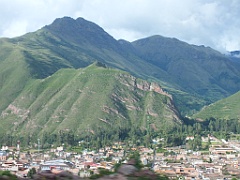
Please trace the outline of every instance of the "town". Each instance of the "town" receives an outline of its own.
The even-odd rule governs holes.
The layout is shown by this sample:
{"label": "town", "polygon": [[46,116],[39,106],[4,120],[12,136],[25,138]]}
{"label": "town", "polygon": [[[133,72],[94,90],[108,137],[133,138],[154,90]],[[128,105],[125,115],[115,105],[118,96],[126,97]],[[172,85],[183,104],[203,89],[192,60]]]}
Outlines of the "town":
{"label": "town", "polygon": [[[153,139],[151,149],[143,146],[134,146],[128,147],[122,142],[115,142],[111,147],[107,146],[96,151],[92,151],[90,148],[79,151],[76,151],[78,147],[69,152],[64,145],[47,150],[43,150],[37,145],[35,150],[27,151],[23,151],[19,141],[15,147],[2,146],[0,153],[0,171],[9,171],[18,177],[23,178],[28,177],[33,168],[36,172],[34,173],[45,172],[56,174],[67,171],[76,176],[83,178],[87,178],[99,173],[99,169],[104,169],[110,172],[114,172],[117,164],[129,164],[129,155],[133,152],[139,152],[142,167],[149,169],[157,174],[164,175],[170,179],[190,179],[188,180],[200,179],[207,180],[240,178],[240,142],[236,139],[232,139],[227,141],[223,139],[218,139],[214,136],[208,135],[208,137],[201,137],[202,144],[206,145],[209,149],[205,150],[191,150],[188,146],[188,142],[193,141],[195,137],[191,136],[186,136],[186,145],[174,147],[158,148],[158,144],[160,144],[163,139]],[[81,141],[78,146],[81,147]]]}

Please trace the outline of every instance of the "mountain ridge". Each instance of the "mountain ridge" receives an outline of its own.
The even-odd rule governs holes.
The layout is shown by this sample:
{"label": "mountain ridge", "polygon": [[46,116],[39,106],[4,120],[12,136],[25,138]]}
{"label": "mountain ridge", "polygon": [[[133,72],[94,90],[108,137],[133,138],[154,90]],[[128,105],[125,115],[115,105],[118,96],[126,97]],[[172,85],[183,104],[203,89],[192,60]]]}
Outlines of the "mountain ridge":
{"label": "mountain ridge", "polygon": [[144,132],[149,128],[157,132],[170,132],[182,124],[181,118],[172,101],[171,96],[164,92],[158,84],[154,83],[150,83],[144,80],[138,79],[123,71],[105,67],[101,64],[95,63],[85,68],[77,69],[68,68],[60,70],[45,79],[38,79],[29,81],[22,92],[10,103],[6,109],[2,111],[0,118],[1,127],[2,127],[0,136],[7,136],[9,135],[21,137],[34,136],[44,136],[44,134],[57,134],[70,131],[75,135],[84,138],[88,129],[90,130],[92,135],[99,135],[99,133],[112,134],[120,133],[119,131],[125,132],[124,139],[132,129],[138,129]]}
{"label": "mountain ridge", "polygon": [[192,111],[200,110],[205,105],[230,95],[238,91],[240,86],[240,65],[231,61],[227,57],[212,49],[201,46],[190,45],[175,38],[167,38],[160,36],[154,36],[131,42],[123,40],[116,40],[96,24],[81,18],[75,20],[67,17],[57,19],[50,25],[45,26],[36,32],[30,33],[20,37],[6,40],[13,45],[12,50],[16,46],[20,47],[24,56],[23,58],[31,72],[31,75],[35,78],[45,78],[53,74],[61,68],[82,68],[87,66],[96,61],[100,61],[106,65],[126,71],[137,77],[152,81],[156,81],[161,84],[163,88],[172,94],[177,105],[183,114],[187,114]]}

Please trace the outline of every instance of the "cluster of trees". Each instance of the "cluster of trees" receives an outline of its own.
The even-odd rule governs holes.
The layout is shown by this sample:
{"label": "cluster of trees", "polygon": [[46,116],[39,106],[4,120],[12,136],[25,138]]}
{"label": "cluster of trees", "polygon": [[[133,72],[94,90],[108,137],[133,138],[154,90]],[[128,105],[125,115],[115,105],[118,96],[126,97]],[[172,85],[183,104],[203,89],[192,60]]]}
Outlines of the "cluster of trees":
{"label": "cluster of trees", "polygon": [[12,180],[17,180],[18,179],[16,175],[14,175],[9,171],[0,171],[0,179],[4,179],[9,180],[7,179]]}
{"label": "cluster of trees", "polygon": [[38,139],[40,140],[41,148],[49,148],[53,145],[60,145],[64,144],[70,146],[77,146],[81,145],[85,148],[93,147],[97,149],[105,146],[112,145],[112,142],[116,142],[123,141],[130,146],[133,145],[143,145],[147,147],[153,146],[152,139],[157,138],[163,138],[164,142],[160,145],[165,146],[174,146],[178,145],[185,144],[186,136],[195,136],[195,141],[191,145],[193,149],[197,148],[201,148],[199,142],[200,136],[205,135],[212,134],[220,138],[228,139],[230,134],[233,133],[240,134],[240,123],[238,120],[234,120],[214,119],[212,118],[202,122],[185,118],[182,126],[176,126],[174,130],[168,131],[160,130],[162,131],[156,131],[150,128],[141,129],[136,127],[120,127],[118,126],[109,128],[105,127],[101,128],[99,127],[94,129],[94,133],[86,129],[82,134],[77,134],[72,131],[60,131],[56,134],[47,132],[41,135],[33,134],[29,134],[25,137],[14,136],[11,134],[7,134],[1,138],[0,143],[1,145],[16,146],[18,140],[19,142],[20,140],[21,146],[29,147],[38,147]]}

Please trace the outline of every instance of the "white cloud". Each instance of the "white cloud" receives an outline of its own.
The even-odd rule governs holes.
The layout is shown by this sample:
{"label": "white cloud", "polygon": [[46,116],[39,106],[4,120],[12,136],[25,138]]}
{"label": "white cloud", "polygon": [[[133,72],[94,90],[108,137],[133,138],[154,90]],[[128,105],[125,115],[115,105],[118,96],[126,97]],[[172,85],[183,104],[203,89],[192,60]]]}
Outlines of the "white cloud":
{"label": "white cloud", "polygon": [[3,32],[2,33],[4,37],[8,37],[15,36],[23,34],[27,32],[28,22],[24,20],[19,20],[21,21],[14,21],[9,24],[7,29],[3,30]]}
{"label": "white cloud", "polygon": [[240,49],[240,42],[239,38],[240,22],[239,18],[240,16],[240,4],[238,0],[150,0],[90,0],[36,0],[32,1],[26,0],[0,0],[0,21],[1,25],[0,30],[0,36],[5,36],[12,37],[20,35],[30,31],[34,31],[51,22],[56,18],[65,16],[69,16],[74,18],[81,17],[94,22],[102,27],[109,33],[117,39],[125,39],[131,41],[153,35],[157,34],[165,36],[174,37],[194,44],[210,46],[219,50],[231,50]]}

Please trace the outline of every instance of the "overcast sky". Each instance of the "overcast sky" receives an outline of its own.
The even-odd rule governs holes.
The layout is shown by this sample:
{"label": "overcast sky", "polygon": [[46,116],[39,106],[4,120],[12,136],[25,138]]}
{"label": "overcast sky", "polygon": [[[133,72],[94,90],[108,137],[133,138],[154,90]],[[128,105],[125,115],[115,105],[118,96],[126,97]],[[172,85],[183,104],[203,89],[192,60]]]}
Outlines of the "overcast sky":
{"label": "overcast sky", "polygon": [[81,17],[94,22],[103,28],[116,39],[123,39],[131,41],[157,34],[168,37],[174,37],[192,44],[209,46],[221,51],[225,51],[240,50],[240,0],[0,0],[0,37],[13,37],[22,35],[28,32],[35,31],[45,25],[52,23],[54,19],[66,16],[74,18]]}

